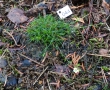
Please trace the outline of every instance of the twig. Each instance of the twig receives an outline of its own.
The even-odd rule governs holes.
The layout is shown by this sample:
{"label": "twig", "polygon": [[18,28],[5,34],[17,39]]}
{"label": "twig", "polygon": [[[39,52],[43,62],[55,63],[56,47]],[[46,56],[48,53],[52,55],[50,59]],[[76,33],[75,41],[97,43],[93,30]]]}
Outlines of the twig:
{"label": "twig", "polygon": [[48,85],[49,89],[50,90],[52,90],[49,83],[48,79],[47,80]]}
{"label": "twig", "polygon": [[46,54],[42,61],[43,64],[48,56],[48,53],[46,51]]}
{"label": "twig", "polygon": [[88,4],[83,4],[85,5],[76,6],[78,7],[74,6],[70,7],[72,9],[76,9],[81,8],[87,5]]}
{"label": "twig", "polygon": [[[7,60],[10,67],[14,70],[15,69],[21,76],[23,73],[19,71],[19,70],[14,67],[14,68],[10,65],[9,60]],[[4,57],[4,55],[7,51],[9,49],[6,48],[3,53],[1,57]],[[9,54],[10,54],[10,53],[9,52]]]}
{"label": "twig", "polygon": [[20,75],[24,75],[23,74],[22,72],[15,68],[15,69]]}
{"label": "twig", "polygon": [[91,22],[92,18],[91,20],[92,14],[93,4],[93,0],[91,0],[89,3],[90,10],[88,20],[89,18],[88,22],[89,20],[88,25],[86,29],[85,32],[88,36],[88,31],[90,30],[90,26]]}
{"label": "twig", "polygon": [[110,31],[110,27],[109,26],[107,23],[107,21],[110,17],[110,14],[106,19],[105,25],[106,25],[108,30]]}
{"label": "twig", "polygon": [[43,66],[45,65],[41,64],[38,62],[24,55],[20,53],[17,53],[20,55],[26,58],[35,63],[39,65]]}
{"label": "twig", "polygon": [[50,83],[51,85],[55,85],[56,87],[56,89],[60,87],[60,80],[58,80],[55,82]]}
{"label": "twig", "polygon": [[12,34],[7,31],[4,29],[4,32],[8,34],[10,36],[11,36],[15,43],[15,45],[17,45],[18,47],[18,45],[15,39]]}
{"label": "twig", "polygon": [[68,75],[68,74],[57,72],[50,71],[49,73],[51,74],[60,75],[64,77],[66,80]]}
{"label": "twig", "polygon": [[4,87],[6,85],[7,81],[7,75],[5,75],[5,80]]}
{"label": "twig", "polygon": [[48,66],[47,66],[42,73],[38,76],[37,80],[33,83],[34,86],[39,79],[44,73],[48,68]]}
{"label": "twig", "polygon": [[106,55],[94,54],[87,53],[87,55],[98,56],[102,57],[106,57],[110,58],[110,55]]}
{"label": "twig", "polygon": [[101,71],[103,78],[104,84],[107,85],[108,85],[108,83],[104,72],[101,66]]}
{"label": "twig", "polygon": [[6,54],[7,49],[7,47],[2,54],[1,57],[4,57],[5,52]]}
{"label": "twig", "polygon": [[8,61],[8,65],[9,65],[11,69],[12,67],[12,70],[17,71],[21,76],[23,73],[14,67],[9,63],[9,60],[7,60]]}
{"label": "twig", "polygon": [[43,9],[43,14],[44,18],[46,15],[46,11],[47,10]]}
{"label": "twig", "polygon": [[83,62],[81,66],[84,72],[85,70],[86,72],[85,66],[84,68],[84,64]]}
{"label": "twig", "polygon": [[92,67],[91,63],[87,69],[89,71]]}
{"label": "twig", "polygon": [[87,53],[87,51],[83,52],[85,53],[79,58],[82,59]]}
{"label": "twig", "polygon": [[50,73],[54,74],[63,75],[63,76],[68,74],[57,72],[50,71]]}
{"label": "twig", "polygon": [[73,85],[72,90],[76,90],[75,87],[74,83],[75,85],[75,82],[73,82],[67,86],[71,86],[72,84],[72,87]]}
{"label": "twig", "polygon": [[43,78],[43,90],[45,90],[44,88],[45,86],[45,82]]}

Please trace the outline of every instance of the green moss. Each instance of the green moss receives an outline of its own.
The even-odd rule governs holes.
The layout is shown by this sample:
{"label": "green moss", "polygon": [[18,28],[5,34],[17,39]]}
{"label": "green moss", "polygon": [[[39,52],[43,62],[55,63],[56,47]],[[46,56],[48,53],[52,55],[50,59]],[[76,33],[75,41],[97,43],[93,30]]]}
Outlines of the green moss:
{"label": "green moss", "polygon": [[32,21],[27,29],[27,33],[31,42],[38,43],[42,44],[43,45],[48,48],[55,48],[60,47],[64,40],[64,38],[67,38],[69,36],[70,32],[70,27],[68,23],[66,23],[63,21],[58,20],[51,15],[48,15],[44,17],[40,16]]}
{"label": "green moss", "polygon": [[110,68],[106,66],[102,66],[102,69],[105,71],[109,71],[110,69]]}

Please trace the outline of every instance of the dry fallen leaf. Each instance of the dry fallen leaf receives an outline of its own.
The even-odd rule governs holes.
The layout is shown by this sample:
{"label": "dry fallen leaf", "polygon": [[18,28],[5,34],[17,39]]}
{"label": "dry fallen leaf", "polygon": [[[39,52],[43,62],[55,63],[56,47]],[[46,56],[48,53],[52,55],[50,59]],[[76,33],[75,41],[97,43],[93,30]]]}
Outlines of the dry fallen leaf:
{"label": "dry fallen leaf", "polygon": [[67,75],[69,74],[70,70],[68,67],[69,66],[63,65],[59,65],[55,64],[55,72],[62,73],[63,73]]}
{"label": "dry fallen leaf", "polygon": [[81,18],[75,17],[77,18],[72,18],[72,20],[78,21],[84,23],[85,23],[83,18]]}
{"label": "dry fallen leaf", "polygon": [[99,52],[99,54],[103,55],[107,55],[109,51],[108,49],[100,49]]}
{"label": "dry fallen leaf", "polygon": [[12,22],[17,24],[25,22],[28,20],[28,17],[24,15],[24,11],[20,9],[16,8],[12,8],[9,12],[7,16]]}

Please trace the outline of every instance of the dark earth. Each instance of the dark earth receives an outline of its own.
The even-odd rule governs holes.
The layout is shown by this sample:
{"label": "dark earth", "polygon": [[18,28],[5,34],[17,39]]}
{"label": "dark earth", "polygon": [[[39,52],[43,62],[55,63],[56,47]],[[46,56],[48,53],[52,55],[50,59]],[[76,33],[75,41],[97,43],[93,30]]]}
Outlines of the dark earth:
{"label": "dark earth", "polygon": [[[0,3],[0,90],[110,90],[110,16],[109,18],[110,13],[109,10],[110,0],[45,0],[45,2],[42,0],[1,0]],[[43,16],[53,14],[51,15],[59,20],[60,19],[56,12],[58,10],[69,4],[73,14],[63,20],[65,22],[69,24],[71,28],[75,30],[75,32],[71,34],[70,38],[65,40],[61,45],[59,50],[52,48],[51,50],[47,50],[45,53],[43,52],[45,47],[44,45],[40,43],[30,42],[26,32],[28,27],[32,21],[40,15]]]}

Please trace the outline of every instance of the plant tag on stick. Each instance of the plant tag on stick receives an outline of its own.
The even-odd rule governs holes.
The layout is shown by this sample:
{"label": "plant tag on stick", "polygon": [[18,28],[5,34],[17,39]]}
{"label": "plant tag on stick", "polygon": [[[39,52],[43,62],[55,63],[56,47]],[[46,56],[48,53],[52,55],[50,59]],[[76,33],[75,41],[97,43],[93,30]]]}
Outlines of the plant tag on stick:
{"label": "plant tag on stick", "polygon": [[71,15],[72,13],[72,12],[69,6],[67,4],[66,6],[58,10],[57,13],[61,19],[63,19]]}

